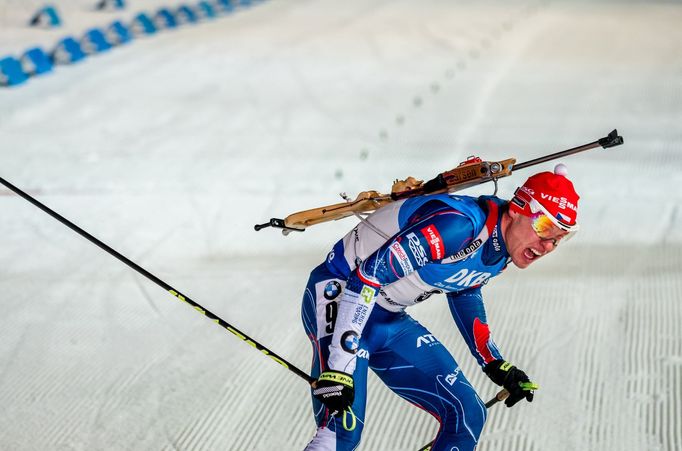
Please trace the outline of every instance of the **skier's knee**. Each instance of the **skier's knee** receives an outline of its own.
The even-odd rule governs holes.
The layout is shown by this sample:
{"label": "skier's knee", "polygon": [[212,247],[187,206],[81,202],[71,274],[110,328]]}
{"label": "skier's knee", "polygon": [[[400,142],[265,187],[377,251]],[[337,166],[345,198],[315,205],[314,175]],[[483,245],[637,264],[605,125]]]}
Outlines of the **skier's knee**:
{"label": "skier's knee", "polygon": [[466,427],[470,430],[476,442],[477,442],[482,432],[485,423],[487,419],[487,410],[481,399],[476,395],[475,397],[478,405],[474,407],[469,408],[469,410],[465,412]]}
{"label": "skier's knee", "polygon": [[451,449],[450,446],[456,445],[460,451],[475,449],[477,444],[487,417],[487,411],[483,403],[474,392],[469,396],[464,396],[457,398],[452,397],[452,402],[445,404],[439,413],[442,422],[441,427],[441,431],[435,443],[434,450],[447,449]]}

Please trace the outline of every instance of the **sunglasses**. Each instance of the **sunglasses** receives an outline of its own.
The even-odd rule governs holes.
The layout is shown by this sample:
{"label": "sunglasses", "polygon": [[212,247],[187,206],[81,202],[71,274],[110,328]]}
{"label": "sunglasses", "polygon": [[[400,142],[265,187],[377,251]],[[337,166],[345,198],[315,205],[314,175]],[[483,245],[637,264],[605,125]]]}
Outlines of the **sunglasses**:
{"label": "sunglasses", "polygon": [[[538,202],[535,199],[531,198],[529,205],[532,213],[530,217],[531,219],[532,228],[541,240],[551,240],[554,247],[558,246],[559,240],[567,241],[572,238],[579,228],[578,224],[571,226],[564,223],[552,215]],[[557,229],[568,233],[557,236]]]}

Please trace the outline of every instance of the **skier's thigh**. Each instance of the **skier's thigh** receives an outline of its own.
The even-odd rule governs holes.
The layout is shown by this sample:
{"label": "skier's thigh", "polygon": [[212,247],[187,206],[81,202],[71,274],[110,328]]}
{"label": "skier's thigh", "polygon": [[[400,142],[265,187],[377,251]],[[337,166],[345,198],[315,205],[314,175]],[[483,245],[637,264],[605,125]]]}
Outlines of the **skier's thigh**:
{"label": "skier's thigh", "polygon": [[386,342],[383,348],[375,351],[370,357],[370,367],[390,389],[405,399],[421,407],[430,413],[442,423],[438,441],[457,444],[463,449],[475,446],[486,418],[486,408],[450,353],[429,331],[412,318],[407,317]]}

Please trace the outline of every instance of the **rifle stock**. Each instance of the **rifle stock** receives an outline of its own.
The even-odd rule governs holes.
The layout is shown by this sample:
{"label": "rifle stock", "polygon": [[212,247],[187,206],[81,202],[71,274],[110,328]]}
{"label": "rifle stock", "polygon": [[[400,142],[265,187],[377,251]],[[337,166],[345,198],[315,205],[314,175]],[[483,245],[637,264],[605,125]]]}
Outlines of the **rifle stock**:
{"label": "rifle stock", "polygon": [[424,183],[411,177],[394,182],[391,194],[385,194],[375,191],[364,191],[358,194],[355,200],[333,204],[294,213],[289,215],[283,220],[272,219],[269,223],[255,226],[256,230],[270,226],[280,228],[287,233],[291,231],[301,231],[310,226],[359,214],[372,212],[392,202],[421,195],[458,191],[473,186],[510,175],[515,162],[514,158],[495,162],[483,161],[477,158],[468,160],[452,170],[441,173],[433,179]]}

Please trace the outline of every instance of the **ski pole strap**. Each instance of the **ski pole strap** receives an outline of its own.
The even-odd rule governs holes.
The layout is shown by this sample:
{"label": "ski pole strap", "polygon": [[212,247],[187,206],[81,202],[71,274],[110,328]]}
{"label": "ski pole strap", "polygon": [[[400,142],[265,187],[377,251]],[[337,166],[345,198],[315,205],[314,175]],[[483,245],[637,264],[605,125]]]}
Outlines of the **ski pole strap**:
{"label": "ski pole strap", "polygon": [[[351,408],[349,406],[348,410],[343,411],[343,417],[342,422],[343,428],[347,431],[353,431],[356,427],[357,418]],[[351,426],[348,426],[347,421],[347,415],[350,414],[352,421],[350,425]]]}

